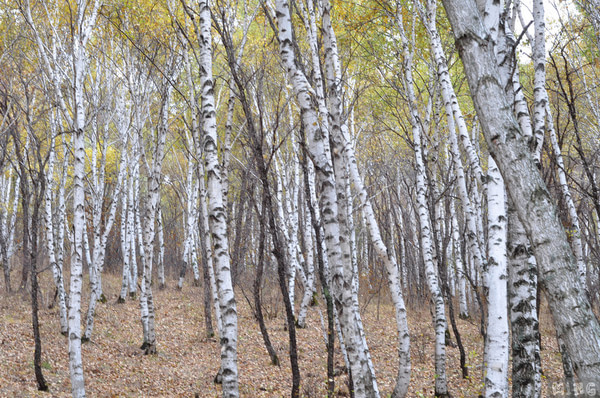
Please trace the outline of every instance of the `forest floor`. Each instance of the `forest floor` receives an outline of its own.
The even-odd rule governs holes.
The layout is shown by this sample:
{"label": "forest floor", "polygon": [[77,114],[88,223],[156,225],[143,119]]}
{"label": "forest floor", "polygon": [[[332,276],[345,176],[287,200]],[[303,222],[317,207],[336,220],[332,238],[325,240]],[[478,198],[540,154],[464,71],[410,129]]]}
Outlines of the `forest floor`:
{"label": "forest floor", "polygon": [[[120,286],[119,276],[106,275],[103,280],[108,303],[98,304],[94,331],[91,341],[83,345],[84,375],[88,397],[195,397],[220,397],[220,386],[214,384],[213,379],[219,368],[219,348],[217,339],[206,339],[202,302],[202,288],[186,285],[178,291],[173,280],[165,290],[155,290],[157,341],[158,355],[144,356],[139,348],[142,338],[138,301],[130,300],[123,304],[116,303]],[[43,305],[40,312],[44,375],[51,393],[37,392],[33,370],[33,337],[29,299],[21,294],[6,295],[0,292],[0,397],[70,397],[67,339],[59,333],[58,309],[48,309],[48,303],[53,293],[49,276],[46,272],[42,278]],[[238,289],[236,297],[239,320],[238,358],[240,393],[241,397],[289,397],[291,386],[291,373],[287,353],[287,332],[284,328],[284,309],[273,282],[264,292],[267,328],[281,361],[281,367],[271,365],[250,306],[244,295],[251,297],[251,291]],[[397,364],[396,330],[393,310],[385,292],[382,297],[366,296],[362,317],[382,397],[388,397],[394,386]],[[420,309],[408,309],[411,343],[412,375],[408,397],[433,397],[434,376],[434,332],[428,306],[425,302]],[[325,397],[326,367],[326,353],[318,307],[310,307],[306,327],[297,332],[302,397]],[[457,320],[467,355],[470,377],[464,380],[461,376],[458,348],[447,346],[448,386],[453,397],[478,397],[482,387],[482,342],[477,318],[472,320]],[[542,363],[545,380],[556,380],[563,374],[550,315],[544,308],[541,317],[542,345]],[[345,373],[335,379],[339,397],[347,395],[346,377]],[[340,369],[344,365],[340,352],[336,350],[336,366]],[[321,301],[320,311],[325,312]]]}

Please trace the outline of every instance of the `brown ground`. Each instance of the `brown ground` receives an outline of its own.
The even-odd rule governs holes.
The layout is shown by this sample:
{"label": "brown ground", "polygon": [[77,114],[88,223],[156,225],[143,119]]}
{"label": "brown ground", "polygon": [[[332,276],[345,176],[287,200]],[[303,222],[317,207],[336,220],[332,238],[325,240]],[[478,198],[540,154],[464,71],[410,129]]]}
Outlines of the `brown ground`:
{"label": "brown ground", "polygon": [[[142,342],[138,302],[129,300],[124,304],[116,304],[120,278],[108,275],[103,278],[108,299],[106,304],[98,304],[93,340],[83,346],[84,373],[88,397],[165,397],[170,396],[193,397],[195,393],[202,397],[220,397],[220,387],[212,383],[219,366],[219,349],[217,340],[205,338],[202,305],[201,288],[186,285],[182,291],[176,290],[174,281],[165,291],[155,291],[158,356],[143,356],[138,348]],[[67,397],[70,392],[66,338],[59,333],[58,311],[47,309],[51,289],[43,288],[44,305],[40,315],[43,351],[43,371],[50,388],[50,394],[36,391],[33,369],[33,339],[29,301],[20,294],[10,296],[0,293],[0,397]],[[291,386],[291,374],[287,355],[287,332],[283,327],[283,307],[274,287],[265,291],[265,304],[270,314],[277,316],[267,320],[267,326],[282,363],[281,367],[271,366],[256,322],[241,289],[237,293],[239,324],[238,364],[240,375],[240,393],[242,397],[288,397]],[[392,392],[397,367],[396,338],[394,315],[385,295],[379,306],[375,297],[363,312],[363,319],[382,397],[387,397]],[[298,331],[299,359],[302,378],[301,391],[304,397],[324,397],[326,372],[326,353],[318,310],[311,307],[306,328]],[[433,363],[433,329],[429,310],[424,305],[422,309],[409,311],[409,326],[411,334],[412,377],[409,397],[432,396],[434,380]],[[471,379],[461,379],[458,348],[448,347],[448,384],[453,397],[476,397],[482,388],[481,367],[482,342],[476,321],[461,321],[459,325],[465,346]],[[561,366],[549,317],[545,312],[542,317],[543,351],[543,368],[547,379],[557,379],[561,373]],[[336,377],[336,387],[343,396],[347,391],[345,385],[346,375]],[[52,286],[47,273],[42,277],[42,286]],[[343,363],[338,351],[335,358],[340,367]]]}

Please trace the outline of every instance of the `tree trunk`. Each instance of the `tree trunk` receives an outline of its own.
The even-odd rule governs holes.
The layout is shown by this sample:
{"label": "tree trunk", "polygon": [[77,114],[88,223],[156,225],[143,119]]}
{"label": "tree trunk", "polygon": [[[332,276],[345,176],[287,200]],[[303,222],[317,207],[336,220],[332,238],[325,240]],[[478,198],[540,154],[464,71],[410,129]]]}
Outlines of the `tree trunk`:
{"label": "tree trunk", "polygon": [[221,367],[223,379],[223,398],[235,398],[239,396],[237,360],[237,344],[238,324],[236,303],[232,284],[227,229],[227,216],[225,208],[217,148],[217,131],[213,89],[212,62],[211,11],[207,0],[199,0],[199,29],[198,34],[200,49],[199,61],[202,73],[200,77],[202,93],[201,92],[202,128],[204,139],[203,144],[208,182],[208,194],[209,204],[208,215],[213,242],[216,271],[216,278],[222,322],[221,337]]}
{"label": "tree trunk", "polygon": [[279,365],[279,360],[276,352],[270,340],[267,328],[264,322],[264,318],[262,310],[261,293],[262,277],[263,279],[265,243],[266,237],[265,231],[267,227],[265,219],[266,201],[263,194],[263,199],[261,207],[260,222],[260,229],[258,255],[258,261],[256,265],[256,273],[253,285],[253,294],[256,316],[264,343],[271,360],[271,365]]}
{"label": "tree trunk", "polygon": [[441,397],[449,397],[446,378],[446,355],[445,348],[447,324],[445,314],[445,303],[439,284],[437,268],[434,263],[434,258],[432,236],[427,199],[425,177],[426,172],[423,159],[422,130],[417,109],[412,74],[412,55],[409,50],[408,40],[404,31],[401,10],[396,13],[396,24],[400,32],[404,59],[404,78],[407,94],[409,99],[410,115],[415,152],[418,213],[421,230],[421,245],[423,258],[425,265],[426,280],[430,291],[434,308],[435,348],[435,395]]}
{"label": "tree trunk", "polygon": [[541,283],[545,289],[558,334],[563,340],[572,359],[575,371],[583,382],[600,382],[600,327],[579,281],[576,262],[548,190],[530,155],[519,126],[513,115],[502,86],[498,80],[499,73],[493,49],[474,2],[470,0],[444,0],[444,5],[455,35],[457,44],[465,69],[477,113],[481,122],[489,149],[501,172],[520,219],[523,223],[534,250],[539,269]]}
{"label": "tree trunk", "polygon": [[489,258],[487,272],[488,307],[487,328],[484,359],[485,365],[485,396],[490,398],[495,397],[508,397],[509,338],[507,306],[507,284],[506,219],[506,208],[504,186],[500,173],[492,157],[489,157],[487,186],[488,204],[488,248]]}

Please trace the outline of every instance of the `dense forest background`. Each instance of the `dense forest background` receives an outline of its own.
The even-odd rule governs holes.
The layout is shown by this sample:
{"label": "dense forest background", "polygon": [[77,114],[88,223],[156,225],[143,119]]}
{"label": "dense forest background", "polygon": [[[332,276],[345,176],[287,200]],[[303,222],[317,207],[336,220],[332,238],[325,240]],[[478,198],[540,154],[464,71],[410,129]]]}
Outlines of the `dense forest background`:
{"label": "dense forest background", "polygon": [[[0,394],[12,395],[24,387],[85,397],[87,384],[94,395],[275,395],[310,396],[532,396],[600,387],[600,328],[597,318],[600,283],[600,5],[597,0],[522,3],[518,0],[408,0],[186,1],[19,0],[0,3],[0,262],[2,266],[2,381]],[[123,366],[123,378],[146,372],[145,382],[110,384],[117,366]],[[163,378],[170,366],[178,371]]]}

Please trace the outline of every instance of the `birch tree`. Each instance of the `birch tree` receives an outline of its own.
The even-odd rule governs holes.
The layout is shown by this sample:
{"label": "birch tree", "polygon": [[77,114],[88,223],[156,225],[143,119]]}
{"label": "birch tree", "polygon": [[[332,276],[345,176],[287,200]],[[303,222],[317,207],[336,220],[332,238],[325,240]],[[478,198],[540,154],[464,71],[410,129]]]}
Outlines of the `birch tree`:
{"label": "birch tree", "polygon": [[446,379],[446,362],[445,343],[446,323],[444,299],[439,284],[438,274],[434,260],[433,236],[429,216],[429,207],[427,201],[427,191],[425,179],[425,166],[423,160],[423,127],[417,110],[412,73],[413,63],[409,43],[404,30],[401,5],[399,3],[395,18],[396,25],[400,33],[403,57],[404,77],[405,90],[409,100],[410,120],[415,151],[415,156],[417,191],[417,201],[419,220],[421,228],[420,232],[422,253],[425,266],[427,282],[431,295],[434,308],[435,344],[435,370],[436,374],[435,385],[435,396],[448,396],[448,391]]}
{"label": "birch tree", "polygon": [[445,9],[452,26],[477,112],[491,153],[497,163],[520,219],[523,223],[534,250],[539,269],[540,278],[546,292],[557,330],[558,336],[562,338],[572,359],[575,371],[582,381],[600,381],[600,366],[597,359],[600,355],[600,326],[580,285],[574,257],[548,191],[532,159],[528,154],[520,128],[507,103],[503,88],[498,80],[499,73],[492,46],[482,45],[490,40],[474,3],[469,0],[444,0]]}
{"label": "birch tree", "polygon": [[361,336],[357,310],[354,305],[351,291],[343,287],[352,273],[350,259],[342,256],[341,246],[342,240],[346,241],[348,237],[343,234],[340,226],[338,205],[335,179],[331,162],[331,154],[327,139],[328,132],[323,130],[318,119],[316,94],[309,84],[304,74],[296,64],[289,5],[285,1],[279,0],[276,4],[276,13],[279,26],[278,34],[280,46],[280,52],[289,79],[292,84],[301,113],[303,126],[307,131],[308,148],[315,166],[321,191],[320,206],[327,250],[327,256],[331,266],[333,291],[340,318],[340,324],[348,353],[356,396],[376,397],[380,395],[369,363],[368,350]]}
{"label": "birch tree", "polygon": [[[221,369],[223,392],[224,397],[239,397],[237,357],[237,344],[238,324],[236,304],[232,281],[227,230],[227,216],[224,202],[221,170],[218,156],[216,114],[214,92],[212,51],[211,12],[209,1],[199,0],[197,13],[199,21],[195,22],[194,27],[199,47],[199,57],[201,97],[201,130],[204,134],[202,147],[204,156],[205,170],[207,177],[207,188],[208,208],[205,216],[208,220],[214,250],[215,274],[221,319],[220,327],[221,347]],[[192,16],[192,11],[183,1],[182,3],[188,16]]]}
{"label": "birch tree", "polygon": [[[175,53],[171,52],[167,60],[167,72],[161,79],[159,89],[161,98],[159,118],[156,128],[156,134],[153,147],[151,168],[149,168],[146,204],[143,227],[144,262],[143,279],[140,298],[141,316],[144,340],[141,347],[145,354],[156,354],[155,313],[154,299],[152,288],[152,274],[154,255],[156,219],[158,212],[158,203],[160,199],[160,185],[162,166],[165,150],[165,142],[169,127],[170,104],[174,83],[178,78],[181,68],[181,61]],[[143,156],[148,161],[148,151]]]}
{"label": "birch tree", "polygon": [[[71,272],[68,321],[69,327],[69,366],[71,378],[72,391],[73,397],[85,397],[85,392],[81,354],[81,305],[83,241],[85,196],[84,185],[85,162],[84,153],[84,130],[86,126],[84,95],[84,83],[89,70],[87,47],[93,32],[101,2],[97,0],[90,2],[86,0],[78,0],[72,14],[71,27],[71,46],[70,50],[72,58],[72,98],[70,98],[70,112],[67,107],[66,100],[61,91],[61,82],[58,75],[59,66],[56,59],[56,52],[49,53],[48,49],[55,49],[55,41],[50,46],[45,44],[32,15],[29,0],[23,4],[22,13],[33,32],[38,51],[46,74],[51,82],[63,115],[73,133],[73,151],[74,155],[73,170],[73,222],[74,250],[71,259]],[[56,29],[56,25],[52,25],[51,29]]]}
{"label": "birch tree", "polygon": [[[102,287],[102,274],[104,266],[108,238],[114,223],[125,176],[127,159],[127,150],[121,150],[114,190],[108,211],[102,221],[104,198],[106,190],[106,172],[107,164],[106,157],[109,147],[109,130],[113,117],[106,114],[103,126],[98,127],[96,117],[93,121],[92,156],[92,180],[91,193],[93,213],[92,217],[93,237],[93,245],[91,269],[91,291],[85,330],[81,340],[86,341],[90,339],[93,330],[95,310],[98,301],[106,302]],[[116,113],[114,123],[119,133],[119,137],[123,148],[128,148],[129,126],[129,116],[121,99],[115,103]],[[101,147],[100,165],[97,164],[97,146]],[[97,71],[95,78],[96,86],[103,74]],[[99,96],[99,87],[95,86],[94,95]],[[109,80],[108,89],[113,88]]]}
{"label": "birch tree", "polygon": [[[57,122],[53,111],[50,115],[50,128],[51,138],[48,158],[47,169],[44,176],[46,185],[44,203],[44,215],[46,238],[46,244],[50,266],[52,267],[53,276],[56,289],[58,301],[61,333],[67,335],[68,331],[66,294],[64,284],[62,255],[57,256],[57,251],[62,252],[62,243],[61,239],[55,239],[56,228],[54,226],[52,205],[54,188],[54,169],[56,161],[56,148]],[[64,237],[64,224],[60,221],[57,228],[62,228]],[[60,188],[64,187],[63,183]]]}
{"label": "birch tree", "polygon": [[487,397],[508,397],[509,334],[507,312],[508,305],[507,294],[506,208],[503,179],[492,157],[488,161],[488,178],[487,182],[488,204],[488,247],[489,257],[487,273],[488,301],[487,326],[485,360],[486,366],[485,373],[485,392]]}

